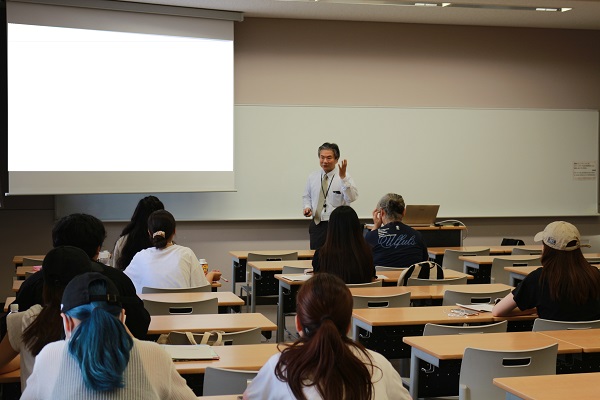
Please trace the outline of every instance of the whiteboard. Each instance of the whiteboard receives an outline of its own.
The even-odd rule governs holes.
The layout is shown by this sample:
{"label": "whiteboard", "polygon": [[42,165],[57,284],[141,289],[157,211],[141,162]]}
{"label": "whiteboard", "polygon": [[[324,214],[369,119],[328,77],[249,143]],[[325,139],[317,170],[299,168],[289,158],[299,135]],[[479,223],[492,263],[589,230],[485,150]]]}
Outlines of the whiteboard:
{"label": "whiteboard", "polygon": [[[388,191],[402,194],[408,204],[440,204],[439,218],[484,217],[586,216],[598,215],[597,167],[599,148],[599,115],[597,110],[456,109],[237,105],[235,109],[235,192],[205,193],[162,193],[157,195],[178,220],[277,220],[302,219],[302,195],[309,172],[318,169],[317,147],[325,141],[335,142],[340,146],[342,159],[348,159],[348,173],[355,179],[360,198],[352,204],[361,218],[369,218],[379,198]],[[58,216],[76,212],[87,212],[107,221],[129,219],[137,202],[144,194],[109,195],[79,195],[57,196],[56,207]]]}

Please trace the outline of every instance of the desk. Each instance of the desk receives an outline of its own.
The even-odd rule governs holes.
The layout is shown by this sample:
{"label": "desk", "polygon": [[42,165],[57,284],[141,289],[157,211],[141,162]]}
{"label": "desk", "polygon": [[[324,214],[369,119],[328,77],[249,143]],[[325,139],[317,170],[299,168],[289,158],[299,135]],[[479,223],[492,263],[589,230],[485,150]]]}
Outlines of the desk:
{"label": "desk", "polygon": [[0,374],[0,384],[9,383],[13,383],[20,382],[20,369],[17,369],[17,370],[9,372],[2,374]]}
{"label": "desk", "polygon": [[244,301],[233,293],[231,292],[182,292],[180,293],[161,293],[139,294],[137,295],[143,300],[150,300],[159,302],[180,303],[185,303],[205,300],[217,297],[219,309],[219,313],[226,312],[223,308],[229,308],[239,313],[240,306],[244,305]]}
{"label": "desk", "polygon": [[[517,267],[513,266],[505,267],[503,268],[509,273],[510,285],[515,287],[528,275],[537,269],[541,267],[541,265],[536,266],[525,266]],[[592,264],[595,266],[600,269],[600,264]]]}
{"label": "desk", "polygon": [[522,330],[531,330],[532,322],[536,318],[536,314],[520,316],[500,317],[493,317],[491,313],[482,313],[472,316],[452,317],[448,315],[452,309],[458,306],[429,306],[425,307],[410,307],[371,309],[353,309],[352,329],[353,337],[368,348],[381,353],[388,359],[405,358],[410,357],[410,347],[401,340],[407,336],[415,336],[422,335],[425,323],[448,324],[473,324],[490,323],[505,320],[509,320],[509,330],[513,331]]}
{"label": "desk", "polygon": [[[411,358],[410,393],[413,398],[435,396],[458,395],[458,375],[453,374],[460,370],[460,365],[464,352],[467,347],[483,349],[512,351],[545,347],[558,342],[558,354],[574,354],[581,353],[581,347],[544,335],[539,332],[511,332],[507,333],[492,333],[476,335],[455,335],[433,336],[405,337],[404,342],[412,347]],[[427,386],[437,386],[430,394],[426,385],[419,385],[421,363],[428,363],[440,369],[440,376],[455,375],[441,387],[430,381]],[[432,373],[428,378],[434,378]]]}
{"label": "desk", "polygon": [[506,399],[540,400],[591,399],[598,398],[598,383],[600,380],[600,373],[587,373],[583,374],[546,375],[536,376],[496,378],[492,379],[494,384],[507,392]]}
{"label": "desk", "polygon": [[418,287],[414,286],[407,286],[407,288],[411,288],[411,290],[419,288],[420,292],[425,292],[429,294],[431,299],[443,299],[443,295],[446,290],[451,290],[459,292],[479,293],[499,291],[507,289],[514,289],[511,286],[499,283],[495,284],[478,284],[456,285],[443,285],[421,286]]}
{"label": "desk", "polygon": [[582,348],[582,352],[580,360],[575,360],[569,367],[569,372],[600,372],[600,329],[584,329],[580,330],[570,330],[548,331],[538,332],[556,339],[571,343]]}
{"label": "desk", "polygon": [[[398,268],[400,269],[394,270],[377,271],[378,276],[383,276],[383,286],[396,286],[399,278],[404,269]],[[468,280],[472,280],[474,278],[472,275],[466,274],[461,272],[448,269],[444,269],[444,279],[460,278],[466,276]]]}
{"label": "desk", "polygon": [[314,250],[257,250],[235,251],[230,251],[229,253],[232,257],[232,292],[235,293],[236,287],[236,283],[241,282],[247,282],[246,262],[247,262],[248,253],[273,254],[282,254],[298,252],[298,259],[308,259],[312,260],[314,254]]}
{"label": "desk", "polygon": [[23,258],[27,258],[39,260],[41,265],[42,262],[45,257],[45,255],[17,255],[15,256],[14,256],[12,261],[15,267],[22,266],[23,262]]}
{"label": "desk", "polygon": [[275,331],[278,327],[262,314],[258,313],[242,313],[238,314],[215,314],[181,315],[153,316],[152,315],[148,331],[148,335],[157,335],[174,331],[203,332],[213,330],[219,330],[227,332],[231,332],[260,327],[262,331]]}
{"label": "desk", "polygon": [[443,257],[446,249],[450,250],[463,251],[478,251],[483,250],[489,248],[491,255],[511,255],[513,248],[518,247],[522,249],[528,249],[537,251],[541,251],[543,247],[542,245],[517,246],[513,245],[507,246],[498,245],[496,246],[467,246],[445,247],[428,247],[429,258],[442,265],[443,261]]}
{"label": "desk", "polygon": [[[273,276],[282,272],[284,266],[289,266],[307,269],[312,268],[312,259],[308,259],[306,260],[270,261],[259,261],[247,262],[247,268],[251,267],[251,287],[253,288],[249,296],[250,312],[252,313],[256,312],[256,304],[257,296],[266,295],[274,295],[278,293],[277,286],[277,281]],[[273,288],[270,290],[263,285],[262,286],[259,291],[259,286],[256,281],[264,280],[273,283]]]}
{"label": "desk", "polygon": [[6,298],[4,306],[4,312],[8,312],[9,310],[9,305],[16,300],[16,297],[12,296],[10,296]]}

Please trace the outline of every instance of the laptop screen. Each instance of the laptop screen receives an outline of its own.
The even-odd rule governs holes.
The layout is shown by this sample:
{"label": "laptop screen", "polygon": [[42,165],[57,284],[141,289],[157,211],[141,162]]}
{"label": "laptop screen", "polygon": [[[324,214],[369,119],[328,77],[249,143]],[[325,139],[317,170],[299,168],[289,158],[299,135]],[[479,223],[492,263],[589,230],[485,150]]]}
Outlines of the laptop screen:
{"label": "laptop screen", "polygon": [[402,222],[407,225],[420,226],[429,226],[434,224],[439,210],[440,205],[407,205],[405,215]]}

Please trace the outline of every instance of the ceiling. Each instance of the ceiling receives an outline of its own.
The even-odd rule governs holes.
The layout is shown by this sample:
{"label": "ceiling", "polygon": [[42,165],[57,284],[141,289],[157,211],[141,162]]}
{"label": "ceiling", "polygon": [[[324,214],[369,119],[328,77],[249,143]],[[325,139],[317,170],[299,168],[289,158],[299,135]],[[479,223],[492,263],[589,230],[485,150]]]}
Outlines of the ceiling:
{"label": "ceiling", "polygon": [[[587,29],[600,30],[600,0],[457,0],[453,4],[462,7],[421,7],[393,5],[406,0],[229,0],[120,0],[134,2],[243,12],[245,18],[253,17],[332,20],[393,22],[406,23],[522,27],[576,29]],[[472,8],[463,7],[468,5],[501,6],[506,7],[521,6],[552,8],[570,7],[572,11],[562,12],[544,12],[528,10]],[[414,0],[437,2],[441,4],[441,0]]]}

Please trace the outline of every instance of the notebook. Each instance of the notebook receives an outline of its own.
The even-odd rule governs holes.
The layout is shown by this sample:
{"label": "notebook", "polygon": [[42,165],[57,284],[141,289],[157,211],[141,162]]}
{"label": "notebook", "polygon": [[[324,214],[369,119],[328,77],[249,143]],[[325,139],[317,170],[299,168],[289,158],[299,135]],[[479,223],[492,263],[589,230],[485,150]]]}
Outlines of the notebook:
{"label": "notebook", "polygon": [[493,304],[484,303],[472,304],[459,304],[457,303],[458,306],[471,310],[477,311],[480,312],[491,312],[494,306]]}
{"label": "notebook", "polygon": [[436,219],[440,205],[407,205],[405,211],[406,209],[402,222],[407,225],[414,226],[429,226],[433,225]]}
{"label": "notebook", "polygon": [[218,354],[215,352],[211,346],[204,344],[198,345],[161,345],[162,348],[170,354],[172,359],[180,361],[189,360],[218,360],[219,358]]}

